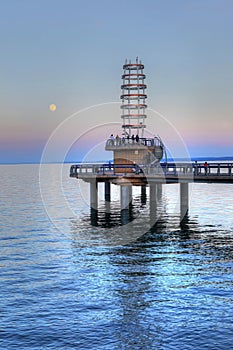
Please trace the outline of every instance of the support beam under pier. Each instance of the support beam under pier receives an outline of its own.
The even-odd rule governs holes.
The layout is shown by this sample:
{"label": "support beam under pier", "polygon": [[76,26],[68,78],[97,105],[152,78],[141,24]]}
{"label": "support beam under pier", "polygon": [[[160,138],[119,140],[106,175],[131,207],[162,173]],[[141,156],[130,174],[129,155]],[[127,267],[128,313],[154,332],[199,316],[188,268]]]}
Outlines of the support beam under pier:
{"label": "support beam under pier", "polygon": [[157,199],[159,199],[159,201],[162,197],[162,191],[163,187],[162,189],[162,183],[157,183]]}
{"label": "support beam under pier", "polygon": [[157,184],[150,184],[149,188],[150,190],[150,224],[152,228],[156,223],[158,219],[158,210],[157,206],[158,198],[157,194],[158,190]]}
{"label": "support beam under pier", "polygon": [[98,185],[97,181],[91,181],[90,184],[90,205],[92,209],[97,210],[98,210]]}
{"label": "support beam under pier", "polygon": [[146,192],[146,185],[142,185],[141,188],[141,202],[142,204],[146,204],[147,197]]}
{"label": "support beam under pier", "polygon": [[154,202],[158,203],[156,202],[161,199],[162,195],[162,183],[151,183],[150,186],[150,202]]}
{"label": "support beam under pier", "polygon": [[105,182],[105,200],[106,202],[110,202],[111,200],[111,183],[109,182]]}
{"label": "support beam under pier", "polygon": [[157,203],[157,196],[158,188],[157,186],[159,185],[155,184],[150,184],[149,189],[150,187],[150,204],[153,203]]}
{"label": "support beam under pier", "polygon": [[187,183],[180,183],[180,215],[181,221],[184,217],[188,212],[189,206],[189,184]]}
{"label": "support beam under pier", "polygon": [[120,190],[121,198],[120,196],[121,202],[121,221],[122,225],[124,225],[130,222],[132,206],[132,186],[130,185],[122,185],[120,186]]}
{"label": "support beam under pier", "polygon": [[121,210],[128,209],[129,209],[130,204],[132,200],[132,186],[128,185],[122,185],[120,186],[121,200]]}

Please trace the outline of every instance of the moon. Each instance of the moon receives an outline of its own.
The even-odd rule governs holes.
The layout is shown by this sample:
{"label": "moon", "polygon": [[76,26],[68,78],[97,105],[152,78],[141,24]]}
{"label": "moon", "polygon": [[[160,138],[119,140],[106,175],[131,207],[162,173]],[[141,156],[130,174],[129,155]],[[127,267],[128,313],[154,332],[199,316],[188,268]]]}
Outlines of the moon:
{"label": "moon", "polygon": [[49,107],[50,111],[54,112],[56,109],[57,108],[55,104],[50,104]]}

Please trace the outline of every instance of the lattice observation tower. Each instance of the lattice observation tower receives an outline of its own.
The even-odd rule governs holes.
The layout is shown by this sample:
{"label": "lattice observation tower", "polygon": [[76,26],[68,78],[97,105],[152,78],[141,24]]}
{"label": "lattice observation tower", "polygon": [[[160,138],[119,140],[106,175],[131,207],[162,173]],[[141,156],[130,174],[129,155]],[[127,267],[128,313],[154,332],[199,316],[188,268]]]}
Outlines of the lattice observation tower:
{"label": "lattice observation tower", "polygon": [[[162,159],[164,152],[164,147],[160,137],[145,137],[145,132],[146,126],[145,121],[147,117],[146,112],[147,105],[146,102],[147,97],[146,90],[147,86],[145,83],[146,76],[144,72],[144,64],[136,58],[135,62],[126,60],[123,66],[122,83],[121,88],[122,92],[120,97],[122,102],[121,106],[122,116],[121,114],[123,132],[119,132],[120,135],[113,135],[107,140],[105,149],[113,152],[114,165],[122,164],[127,165],[137,164],[138,166],[155,165]],[[127,171],[132,172],[131,167]],[[119,172],[123,171],[119,167]]]}

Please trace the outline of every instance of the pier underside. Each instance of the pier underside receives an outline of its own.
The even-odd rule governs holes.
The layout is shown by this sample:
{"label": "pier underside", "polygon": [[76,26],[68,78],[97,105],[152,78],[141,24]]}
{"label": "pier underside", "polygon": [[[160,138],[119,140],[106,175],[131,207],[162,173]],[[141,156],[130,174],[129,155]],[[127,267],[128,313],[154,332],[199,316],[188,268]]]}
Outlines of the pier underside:
{"label": "pier underside", "polygon": [[101,165],[91,164],[85,165],[83,164],[71,166],[70,172],[70,176],[84,181],[90,183],[90,206],[92,210],[98,211],[98,183],[105,183],[105,202],[111,202],[111,185],[116,185],[120,186],[120,193],[121,209],[124,213],[123,218],[127,216],[124,212],[130,209],[130,204],[132,201],[132,186],[141,186],[142,201],[145,197],[146,187],[149,187],[150,199],[150,216],[154,219],[156,216],[158,198],[162,198],[162,184],[180,184],[180,216],[182,221],[185,216],[188,212],[189,206],[189,183],[197,182],[202,183],[233,183],[233,174],[232,169],[233,165],[224,163],[220,164],[213,164],[207,169],[199,164],[183,164],[168,163],[160,164],[155,167],[140,167],[137,165],[127,165],[123,164],[113,165]]}

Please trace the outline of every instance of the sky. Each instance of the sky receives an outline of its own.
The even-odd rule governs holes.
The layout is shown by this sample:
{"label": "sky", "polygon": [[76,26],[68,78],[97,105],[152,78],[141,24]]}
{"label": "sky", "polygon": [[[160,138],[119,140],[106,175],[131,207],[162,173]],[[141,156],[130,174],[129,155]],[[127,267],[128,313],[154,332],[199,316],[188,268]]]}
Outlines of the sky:
{"label": "sky", "polygon": [[[120,94],[122,67],[126,58],[134,60],[138,56],[145,66],[148,99],[147,103],[153,112],[148,112],[147,123],[152,133],[157,134],[166,140],[165,144],[171,149],[176,147],[177,139],[181,140],[192,157],[233,156],[233,0],[130,0],[126,1],[104,0],[42,0],[38,1],[24,0],[0,0],[0,114],[1,118],[0,137],[0,163],[40,162],[43,153],[48,152],[50,161],[57,161],[65,146],[66,160],[80,160],[99,145],[103,145],[110,131],[117,132],[117,128],[121,129]],[[58,107],[53,113],[48,106],[53,103]],[[52,139],[52,149],[48,150]]]}

